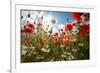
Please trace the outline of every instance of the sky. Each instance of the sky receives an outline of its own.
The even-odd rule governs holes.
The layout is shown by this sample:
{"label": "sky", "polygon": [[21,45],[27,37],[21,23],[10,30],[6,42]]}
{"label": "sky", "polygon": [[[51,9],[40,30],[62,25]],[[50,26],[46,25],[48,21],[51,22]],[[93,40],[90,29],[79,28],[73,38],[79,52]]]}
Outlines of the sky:
{"label": "sky", "polygon": [[65,24],[69,22],[73,22],[73,18],[72,18],[70,13],[72,12],[50,12],[50,14],[56,18],[58,22],[56,23],[61,24]]}
{"label": "sky", "polygon": [[[44,29],[46,29],[46,26],[49,25],[49,29],[51,29],[53,27],[53,31],[56,32],[58,32],[60,28],[64,26],[65,24],[69,22],[73,22],[74,21],[72,17],[71,16],[71,12],[67,12],[53,11],[37,11],[33,10],[35,11],[31,10],[21,10],[21,14],[20,15],[24,17],[21,19],[21,26],[25,25],[27,22],[28,21],[32,22],[33,24],[35,20],[38,24],[38,19],[41,18],[42,20],[41,19],[42,23],[43,21]],[[52,26],[52,23],[50,21],[53,17],[56,21],[55,25],[56,26]],[[30,17],[28,17],[28,14],[30,14]]]}

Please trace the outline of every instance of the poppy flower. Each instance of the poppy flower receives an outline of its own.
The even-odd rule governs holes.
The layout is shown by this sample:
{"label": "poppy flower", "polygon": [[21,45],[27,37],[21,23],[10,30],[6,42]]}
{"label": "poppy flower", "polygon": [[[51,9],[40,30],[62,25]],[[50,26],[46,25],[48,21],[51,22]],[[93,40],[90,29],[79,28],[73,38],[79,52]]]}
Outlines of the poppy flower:
{"label": "poppy flower", "polygon": [[90,29],[89,24],[82,24],[81,26],[80,24],[80,29],[83,29],[87,31],[85,32],[89,32],[89,27]]}
{"label": "poppy flower", "polygon": [[72,11],[71,15],[74,20],[78,22],[80,19],[81,13],[73,12]]}
{"label": "poppy flower", "polygon": [[34,32],[34,28],[35,28],[33,24],[29,23],[25,25],[24,28],[24,32],[30,34],[32,34]]}
{"label": "poppy flower", "polygon": [[67,29],[71,31],[73,29],[73,25],[70,23],[69,23],[65,25],[65,30],[67,30]]}
{"label": "poppy flower", "polygon": [[33,24],[29,23],[26,25],[30,28],[34,29],[34,28]]}
{"label": "poppy flower", "polygon": [[60,44],[59,41],[55,40],[54,42],[54,46],[58,46]]}
{"label": "poppy flower", "polygon": [[53,35],[53,39],[57,40],[58,38],[58,33],[54,33]]}
{"label": "poppy flower", "polygon": [[81,37],[85,36],[89,31],[89,27],[90,29],[89,24],[82,24],[84,25],[80,25],[80,29],[79,34]]}
{"label": "poppy flower", "polygon": [[52,39],[54,46],[58,46],[60,43],[58,38],[54,39]]}
{"label": "poppy flower", "polygon": [[59,40],[58,33],[54,33],[53,36],[53,42],[56,47],[59,43]]}
{"label": "poppy flower", "polygon": [[84,30],[80,30],[79,34],[81,37],[85,36],[86,32],[86,30],[82,29]]}
{"label": "poppy flower", "polygon": [[54,46],[58,46],[60,43],[58,38],[54,38],[56,39],[53,39],[53,42]]}
{"label": "poppy flower", "polygon": [[63,39],[62,37],[61,43],[64,44],[69,44],[70,42],[70,37],[66,35]]}

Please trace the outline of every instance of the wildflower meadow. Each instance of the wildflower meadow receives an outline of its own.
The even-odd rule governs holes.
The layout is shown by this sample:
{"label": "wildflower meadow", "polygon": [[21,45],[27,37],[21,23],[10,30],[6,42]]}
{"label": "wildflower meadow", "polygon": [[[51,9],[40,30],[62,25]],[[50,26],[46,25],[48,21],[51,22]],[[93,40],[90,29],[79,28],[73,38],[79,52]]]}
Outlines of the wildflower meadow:
{"label": "wildflower meadow", "polygon": [[20,46],[20,50],[21,56],[20,54],[21,62],[21,63],[38,62],[44,62],[61,61],[65,61],[82,60],[89,60],[90,56],[90,21],[90,17],[89,13],[81,12],[71,12],[55,11],[51,11],[33,10],[27,10],[22,9],[21,11],[20,9],[20,39],[21,43]]}

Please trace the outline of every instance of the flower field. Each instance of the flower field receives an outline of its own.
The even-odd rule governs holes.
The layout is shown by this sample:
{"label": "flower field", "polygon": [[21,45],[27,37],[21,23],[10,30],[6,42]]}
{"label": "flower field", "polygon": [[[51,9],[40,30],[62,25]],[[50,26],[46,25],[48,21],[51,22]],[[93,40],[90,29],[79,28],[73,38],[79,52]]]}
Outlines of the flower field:
{"label": "flower field", "polygon": [[89,37],[90,37],[89,33],[90,31],[90,27],[89,20],[90,22],[90,17],[89,13],[71,12],[62,12],[44,11],[39,11],[25,10],[21,10],[21,27],[20,29],[21,35],[20,39],[21,43],[20,52],[21,50],[21,63],[36,62],[44,62],[59,61],[63,61],[80,60],[89,60],[90,56],[89,55],[90,48],[89,46],[90,42]]}

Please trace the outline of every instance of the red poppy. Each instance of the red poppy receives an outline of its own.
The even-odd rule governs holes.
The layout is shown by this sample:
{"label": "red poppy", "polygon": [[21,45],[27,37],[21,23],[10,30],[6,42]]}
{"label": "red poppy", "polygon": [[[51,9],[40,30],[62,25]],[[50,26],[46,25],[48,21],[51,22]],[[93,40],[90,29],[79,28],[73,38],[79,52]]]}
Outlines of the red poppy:
{"label": "red poppy", "polygon": [[59,45],[59,41],[54,41],[54,45],[57,46]]}
{"label": "red poppy", "polygon": [[53,39],[57,40],[58,38],[58,33],[54,33],[53,35]]}
{"label": "red poppy", "polygon": [[66,35],[63,39],[62,37],[61,43],[64,44],[69,44],[70,42],[70,37]]}
{"label": "red poppy", "polygon": [[29,23],[27,25],[29,28],[34,29],[34,28],[33,24]]}
{"label": "red poppy", "polygon": [[89,27],[90,29],[89,24],[82,24],[84,25],[80,25],[80,29],[79,34],[81,37],[85,36],[89,31]]}
{"label": "red poppy", "polygon": [[34,32],[34,28],[35,28],[33,24],[29,23],[25,25],[24,28],[24,32],[30,34],[32,34]]}
{"label": "red poppy", "polygon": [[82,13],[72,12],[71,15],[75,21],[79,21],[81,14]]}
{"label": "red poppy", "polygon": [[53,42],[56,47],[59,43],[59,40],[58,33],[54,33],[53,36]]}
{"label": "red poppy", "polygon": [[82,29],[84,30],[80,30],[79,34],[81,37],[85,36],[86,32],[86,30]]}
{"label": "red poppy", "polygon": [[83,29],[87,31],[85,32],[89,32],[89,27],[90,29],[89,24],[82,24],[81,26],[80,24],[80,29]]}
{"label": "red poppy", "polygon": [[73,29],[73,25],[70,23],[69,23],[65,25],[65,30],[67,30],[67,29],[71,31]]}

